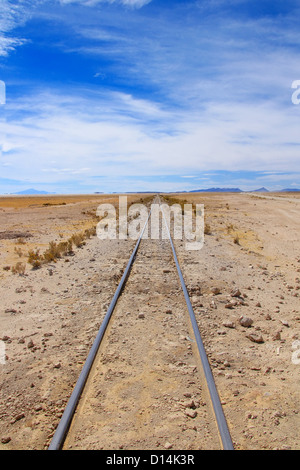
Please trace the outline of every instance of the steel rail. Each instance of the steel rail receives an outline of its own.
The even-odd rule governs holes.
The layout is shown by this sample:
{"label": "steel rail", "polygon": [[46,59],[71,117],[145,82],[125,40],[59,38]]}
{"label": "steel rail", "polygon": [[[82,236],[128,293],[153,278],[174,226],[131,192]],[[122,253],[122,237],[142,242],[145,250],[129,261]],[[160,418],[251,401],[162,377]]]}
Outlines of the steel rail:
{"label": "steel rail", "polygon": [[188,309],[194,333],[200,356],[202,364],[213,407],[220,436],[224,450],[234,450],[234,448],[229,431],[225,416],[222,407],[219,396],[210,366],[202,340],[197,323],[195,315],[180,267],[173,242],[162,206],[160,206],[165,223],[176,265],[182,288]]}
{"label": "steel rail", "polygon": [[152,211],[150,210],[147,220],[144,226],[129,260],[123,275],[105,316],[88,356],[72,393],[60,421],[55,433],[47,450],[60,450],[65,439],[78,403],[87,380],[95,358],[110,319],[118,299],[126,281],[138,249]]}

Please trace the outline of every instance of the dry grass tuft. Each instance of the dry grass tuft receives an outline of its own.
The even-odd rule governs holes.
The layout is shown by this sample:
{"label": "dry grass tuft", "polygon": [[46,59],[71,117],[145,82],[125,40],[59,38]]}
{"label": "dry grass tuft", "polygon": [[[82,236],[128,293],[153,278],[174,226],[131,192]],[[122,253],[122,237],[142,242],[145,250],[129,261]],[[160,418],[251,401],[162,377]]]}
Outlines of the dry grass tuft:
{"label": "dry grass tuft", "polygon": [[25,273],[26,267],[25,263],[17,262],[16,265],[11,268],[12,273],[15,274],[24,275]]}

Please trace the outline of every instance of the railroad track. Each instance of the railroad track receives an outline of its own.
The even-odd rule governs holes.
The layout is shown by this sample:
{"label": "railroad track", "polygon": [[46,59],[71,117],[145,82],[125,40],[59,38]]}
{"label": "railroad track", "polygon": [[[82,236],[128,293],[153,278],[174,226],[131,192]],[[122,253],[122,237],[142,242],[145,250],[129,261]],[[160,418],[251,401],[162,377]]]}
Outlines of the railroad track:
{"label": "railroad track", "polygon": [[[191,450],[204,449],[211,450],[216,449],[233,450],[233,444],[199,331],[170,232],[167,227],[169,239],[165,240],[142,239],[143,234],[151,222],[150,214],[143,228],[79,378],[48,449],[52,450],[67,449],[125,449],[136,450],[171,449]],[[155,197],[154,202],[160,203],[160,199]],[[168,224],[163,213],[163,223]]]}

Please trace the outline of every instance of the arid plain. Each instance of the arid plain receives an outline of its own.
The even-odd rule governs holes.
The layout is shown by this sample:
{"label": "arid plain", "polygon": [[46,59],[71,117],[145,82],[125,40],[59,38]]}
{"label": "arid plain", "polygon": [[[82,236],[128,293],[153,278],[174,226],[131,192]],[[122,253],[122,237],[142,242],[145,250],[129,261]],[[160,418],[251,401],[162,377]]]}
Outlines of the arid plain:
{"label": "arid plain", "polygon": [[[186,251],[183,241],[175,240],[175,246],[210,362],[234,444],[236,449],[299,449],[300,323],[300,216],[300,196],[296,193],[275,194],[185,193],[164,195],[169,203],[184,202],[205,204],[205,246],[199,251]],[[97,206],[103,202],[118,205],[118,195],[92,195],[84,196],[0,197],[0,296],[0,339],[3,352],[0,363],[0,449],[46,449],[54,432],[135,244],[135,240],[100,240],[95,234]],[[172,443],[172,427],[155,442],[158,449],[170,442],[170,448],[180,449],[180,440]],[[128,203],[151,201],[152,195],[128,195]],[[189,448],[184,433],[191,425],[182,426],[182,447]],[[138,303],[148,302],[147,292],[138,295]],[[64,250],[55,256],[53,249],[62,243]],[[47,263],[38,258],[48,252]]]}

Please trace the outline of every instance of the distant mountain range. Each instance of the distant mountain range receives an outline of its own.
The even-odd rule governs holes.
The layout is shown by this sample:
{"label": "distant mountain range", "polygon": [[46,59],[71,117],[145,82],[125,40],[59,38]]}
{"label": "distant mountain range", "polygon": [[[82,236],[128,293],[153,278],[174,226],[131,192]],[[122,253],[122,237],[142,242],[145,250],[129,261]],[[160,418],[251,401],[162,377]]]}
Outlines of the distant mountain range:
{"label": "distant mountain range", "polygon": [[[239,188],[217,188],[213,187],[213,188],[204,189],[200,189],[188,191],[176,191],[172,193],[195,193],[201,192],[210,193],[214,192],[227,193],[244,193],[244,192],[248,193],[263,192],[265,193],[270,191],[264,187],[250,191],[244,191]],[[52,193],[45,191],[41,191],[32,188],[11,194],[18,195],[50,195],[56,193]],[[300,189],[296,188],[294,189],[290,188],[286,188],[279,191],[271,191],[274,192],[299,192]],[[152,193],[151,191],[137,191],[136,193]],[[101,194],[100,192],[94,194]],[[132,192],[126,192],[129,194]],[[154,190],[153,193],[156,193]]]}
{"label": "distant mountain range", "polygon": [[56,194],[54,193],[50,193],[46,191],[42,191],[36,190],[31,188],[26,190],[14,193],[11,194],[20,195],[39,195]]}
{"label": "distant mountain range", "polygon": [[[264,187],[261,187],[261,188],[250,191],[244,191],[239,188],[216,188],[200,189],[189,191],[177,191],[180,192],[184,192],[188,193],[197,192],[221,192],[240,193],[244,193],[242,192],[249,193],[253,193],[258,192],[263,193],[270,192],[269,190]],[[296,189],[288,188],[287,189],[283,189],[278,191],[270,191],[272,192],[299,192],[300,190],[300,189]]]}
{"label": "distant mountain range", "polygon": [[237,192],[235,193],[243,192],[241,189],[237,188],[211,188],[207,189],[200,189],[189,191],[186,192]]}
{"label": "distant mountain range", "polygon": [[285,189],[284,189],[279,192],[299,192],[300,190],[300,189],[296,189],[289,188]]}

